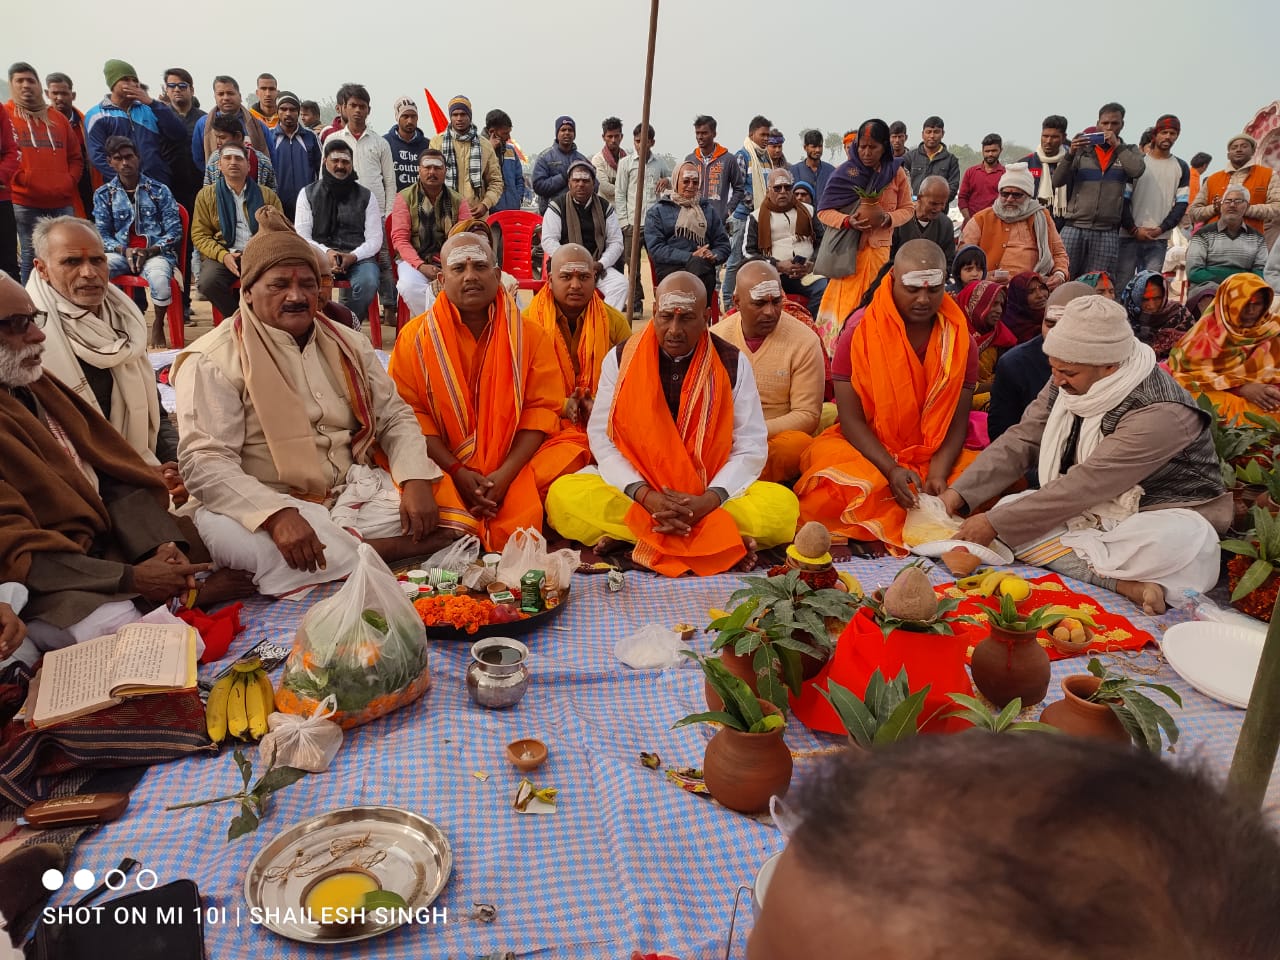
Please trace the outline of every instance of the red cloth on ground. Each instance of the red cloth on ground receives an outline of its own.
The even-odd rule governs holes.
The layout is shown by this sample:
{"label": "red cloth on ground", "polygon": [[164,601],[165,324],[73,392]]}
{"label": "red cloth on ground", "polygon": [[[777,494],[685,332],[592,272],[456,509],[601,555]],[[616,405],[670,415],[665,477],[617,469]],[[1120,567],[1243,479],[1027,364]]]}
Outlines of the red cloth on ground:
{"label": "red cloth on ground", "polygon": [[839,638],[834,652],[817,676],[803,685],[800,695],[789,698],[793,715],[811,729],[838,734],[846,733],[837,714],[819,690],[831,679],[860,698],[864,696],[870,677],[878,667],[887,680],[893,680],[905,665],[911,693],[930,685],[918,723],[920,732],[954,732],[969,727],[968,722],[938,719],[958,706],[946,696],[951,693],[974,694],[974,688],[965,667],[967,646],[972,642],[962,637],[894,630],[886,637],[865,606],[859,610]]}
{"label": "red cloth on ground", "polygon": [[199,662],[206,663],[214,662],[225,656],[232,641],[244,628],[240,621],[240,612],[243,604],[237,602],[210,613],[193,608],[179,610],[175,616],[197,629],[205,644],[205,650]]}

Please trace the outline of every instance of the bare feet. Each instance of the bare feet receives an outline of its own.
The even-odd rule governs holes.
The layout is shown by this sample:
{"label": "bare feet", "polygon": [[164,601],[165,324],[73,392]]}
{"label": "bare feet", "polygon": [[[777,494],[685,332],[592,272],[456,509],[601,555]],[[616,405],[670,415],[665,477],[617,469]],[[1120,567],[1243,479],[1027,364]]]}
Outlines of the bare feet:
{"label": "bare feet", "polygon": [[1146,582],[1130,581],[1117,581],[1117,592],[1142,608],[1147,615],[1158,616],[1164,613],[1167,609],[1164,590],[1158,584]]}
{"label": "bare feet", "polygon": [[747,551],[746,555],[732,568],[734,572],[749,572],[755,569],[758,560],[757,549],[758,545],[752,538],[744,537],[743,544]]}
{"label": "bare feet", "polygon": [[148,349],[163,350],[168,349],[165,328],[165,324],[163,319],[158,319],[153,322],[150,334]]}
{"label": "bare feet", "polygon": [[251,572],[224,568],[215,571],[205,580],[201,584],[197,594],[196,605],[205,609],[232,600],[255,595],[257,591]]}
{"label": "bare feet", "polygon": [[600,539],[591,549],[596,555],[602,557],[620,550],[629,549],[632,545],[624,541],[605,536]]}

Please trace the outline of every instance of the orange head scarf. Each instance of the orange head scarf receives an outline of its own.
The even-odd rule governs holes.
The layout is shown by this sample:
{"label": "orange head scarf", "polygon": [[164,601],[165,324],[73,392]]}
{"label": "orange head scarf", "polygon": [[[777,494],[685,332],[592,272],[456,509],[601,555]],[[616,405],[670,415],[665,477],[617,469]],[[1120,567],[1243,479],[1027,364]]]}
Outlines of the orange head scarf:
{"label": "orange head scarf", "polygon": [[892,299],[893,278],[892,271],[879,286],[851,339],[852,386],[859,398],[867,421],[888,452],[901,464],[923,472],[945,438],[955,412],[963,385],[970,347],[970,336],[967,318],[949,295],[943,297],[922,363],[908,339],[905,325]]}
{"label": "orange head scarf", "polygon": [[[1168,360],[1171,372],[1184,387],[1195,390],[1229,390],[1257,380],[1263,375],[1274,376],[1280,366],[1280,317],[1268,312],[1273,302],[1273,293],[1265,280],[1252,273],[1239,273],[1226,278],[1217,289],[1212,306],[1170,352]],[[1265,296],[1264,314],[1256,324],[1248,329],[1239,325],[1241,313],[1251,298],[1260,292]]]}

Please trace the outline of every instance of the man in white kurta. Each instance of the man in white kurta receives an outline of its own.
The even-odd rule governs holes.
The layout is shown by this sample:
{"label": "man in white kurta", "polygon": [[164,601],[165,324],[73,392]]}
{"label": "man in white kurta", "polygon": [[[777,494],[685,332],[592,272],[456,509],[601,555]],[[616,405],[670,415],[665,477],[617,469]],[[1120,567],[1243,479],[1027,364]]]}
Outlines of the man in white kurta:
{"label": "man in white kurta", "polygon": [[236,315],[181,353],[172,367],[180,429],[179,464],[187,488],[200,504],[194,519],[216,565],[250,570],[261,593],[282,596],[350,574],[360,540],[366,540],[388,561],[431,552],[453,537],[437,528],[438,513],[430,484],[442,474],[428,456],[419,425],[365,339],[356,332],[329,321],[318,309],[319,266],[310,248],[273,209],[259,217],[262,227],[246,247],[243,258],[241,305]]}
{"label": "man in white kurta", "polygon": [[1152,614],[1163,613],[1169,603],[1181,605],[1187,591],[1207,592],[1218,580],[1220,557],[1219,537],[1231,520],[1231,496],[1224,491],[1206,414],[1157,362],[1151,348],[1134,338],[1124,309],[1106,297],[1090,296],[1070,301],[1057,325],[1045,335],[1043,348],[1052,370],[1052,378],[1018,423],[990,445],[941,497],[952,513],[981,505],[1010,486],[1033,465],[1038,467],[1041,489],[1003,497],[990,511],[970,515],[956,537],[985,545],[1000,536],[1020,560],[1114,590]]}

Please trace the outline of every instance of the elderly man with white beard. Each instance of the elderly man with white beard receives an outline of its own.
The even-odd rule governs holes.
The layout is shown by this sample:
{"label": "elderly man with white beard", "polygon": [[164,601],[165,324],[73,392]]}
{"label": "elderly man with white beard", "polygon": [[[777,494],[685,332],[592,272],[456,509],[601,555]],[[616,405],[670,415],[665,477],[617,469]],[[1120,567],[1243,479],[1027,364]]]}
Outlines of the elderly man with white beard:
{"label": "elderly man with white beard", "polygon": [[1033,178],[1025,163],[1008,164],[999,181],[997,198],[993,206],[974,214],[962,231],[961,243],[979,246],[986,253],[988,276],[999,270],[1006,271],[1010,277],[1032,270],[1044,277],[1051,291],[1068,279],[1069,258],[1050,212],[1035,199]]}
{"label": "elderly man with white beard", "polygon": [[[0,513],[0,582],[22,585],[27,597],[17,597],[28,626],[28,637],[14,655],[32,665],[42,652],[112,632],[117,626],[139,618],[145,605],[164,603],[198,590],[197,602],[204,605],[228,600],[244,584],[231,572],[212,576],[197,588],[195,576],[208,566],[188,562],[179,530],[168,510],[168,494],[157,470],[82,396],[43,369],[49,319],[22,287],[7,277],[0,277]],[[0,598],[12,606],[12,596]]]}
{"label": "elderly man with white beard", "polygon": [[1043,348],[1052,371],[1051,379],[1017,424],[995,440],[941,496],[953,515],[989,501],[1037,465],[1041,489],[1006,496],[987,512],[970,514],[955,536],[985,546],[998,537],[1010,545],[1020,561],[1114,590],[1151,614],[1162,614],[1169,603],[1179,604],[1187,590],[1208,591],[1218,581],[1220,557],[1219,538],[1232,517],[1231,495],[1225,492],[1209,428],[1210,418],[1157,362],[1153,350],[1135,338],[1123,307],[1101,296],[1087,296],[1069,302],[1056,326],[1045,335]]}

